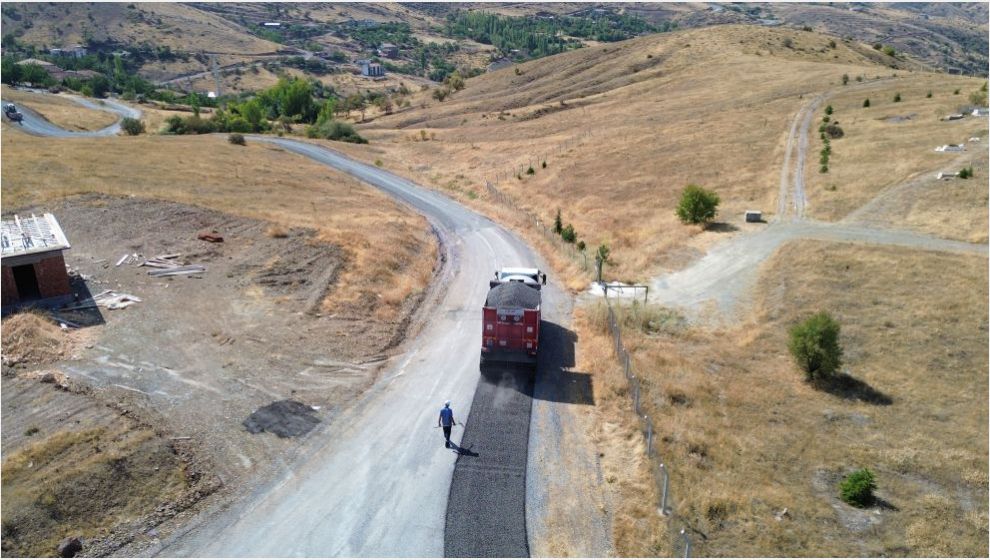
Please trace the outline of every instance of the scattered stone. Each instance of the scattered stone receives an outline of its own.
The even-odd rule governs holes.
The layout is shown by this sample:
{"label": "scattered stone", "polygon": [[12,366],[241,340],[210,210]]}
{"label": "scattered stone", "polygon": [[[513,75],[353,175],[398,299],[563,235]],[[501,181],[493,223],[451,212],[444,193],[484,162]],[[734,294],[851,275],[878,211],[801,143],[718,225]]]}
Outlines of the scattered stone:
{"label": "scattered stone", "polygon": [[60,557],[69,558],[73,557],[82,550],[82,541],[80,537],[67,537],[61,541],[57,548],[58,553]]}

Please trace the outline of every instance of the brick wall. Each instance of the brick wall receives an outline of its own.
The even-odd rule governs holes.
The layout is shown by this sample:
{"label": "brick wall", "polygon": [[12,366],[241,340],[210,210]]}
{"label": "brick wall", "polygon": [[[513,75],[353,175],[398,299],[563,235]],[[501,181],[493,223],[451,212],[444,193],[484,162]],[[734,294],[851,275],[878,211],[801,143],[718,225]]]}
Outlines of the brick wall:
{"label": "brick wall", "polygon": [[[56,297],[71,294],[69,279],[63,256],[59,253],[53,256],[46,257],[33,265],[38,284],[39,292],[42,298]],[[2,299],[2,306],[18,303],[20,299],[13,273],[13,266],[2,266]]]}
{"label": "brick wall", "polygon": [[38,281],[40,294],[44,298],[66,295],[71,293],[68,276],[63,256],[60,253],[54,256],[46,258],[35,264],[35,271]]}
{"label": "brick wall", "polygon": [[11,267],[5,266],[2,269],[2,282],[0,282],[0,303],[4,306],[15,303],[19,300],[19,296]]}

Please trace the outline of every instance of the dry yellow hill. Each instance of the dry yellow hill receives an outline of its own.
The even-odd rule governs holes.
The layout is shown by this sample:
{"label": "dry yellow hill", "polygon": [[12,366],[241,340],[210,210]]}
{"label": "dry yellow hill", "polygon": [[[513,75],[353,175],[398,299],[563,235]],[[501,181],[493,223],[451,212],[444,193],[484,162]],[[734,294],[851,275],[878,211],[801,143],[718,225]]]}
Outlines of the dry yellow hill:
{"label": "dry yellow hill", "polygon": [[[3,34],[15,36],[18,41],[44,49],[92,42],[130,47],[149,45],[154,48],[167,47],[177,53],[223,53],[219,58],[220,64],[229,64],[257,54],[273,53],[282,47],[278,44],[255,37],[240,25],[213,14],[179,3],[89,3],[76,2],[72,3],[5,3],[2,12]],[[186,60],[177,59],[147,64],[141,71],[151,80],[206,69],[205,62],[190,58]]]}
{"label": "dry yellow hill", "polygon": [[[660,268],[677,265],[728,231],[744,227],[741,216],[746,209],[761,209],[773,218],[787,136],[795,113],[821,92],[890,99],[896,91],[920,82],[943,93],[961,89],[960,96],[912,97],[919,119],[895,125],[905,139],[900,148],[930,150],[930,129],[935,113],[950,110],[983,82],[964,77],[893,70],[874,61],[881,54],[869,47],[810,32],[733,25],[649,36],[625,42],[582,49],[470,79],[466,88],[440,103],[423,91],[410,108],[363,126],[373,145],[349,151],[469,198],[486,197],[483,181],[499,178],[498,187],[531,212],[549,222],[558,207],[589,246],[609,242],[618,265],[612,272],[621,279],[644,280]],[[677,222],[673,211],[682,188],[692,182],[717,191],[723,200],[719,218],[730,225],[703,233]],[[864,203],[872,192],[932,165],[926,158],[910,159],[895,166],[883,151],[873,151],[856,165],[877,164],[876,171],[857,178],[855,187],[863,192],[853,197],[840,184],[837,192]],[[836,176],[842,176],[842,139],[834,141]],[[857,130],[844,111],[840,118],[853,140]],[[964,140],[968,130],[945,135],[945,143]],[[849,85],[842,86],[842,75],[849,75]],[[809,150],[809,160],[817,162],[817,155]],[[532,161],[535,174],[525,174]]]}

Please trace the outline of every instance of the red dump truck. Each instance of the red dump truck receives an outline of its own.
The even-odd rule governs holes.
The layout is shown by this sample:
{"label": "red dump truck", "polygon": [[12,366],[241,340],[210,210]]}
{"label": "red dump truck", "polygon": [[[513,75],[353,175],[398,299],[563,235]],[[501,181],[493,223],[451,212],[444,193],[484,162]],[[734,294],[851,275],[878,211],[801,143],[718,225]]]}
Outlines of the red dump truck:
{"label": "red dump truck", "polygon": [[482,333],[481,366],[494,362],[526,363],[535,365],[539,348],[541,313],[541,287],[546,283],[546,276],[535,268],[504,268],[495,273],[495,279],[490,282],[490,287],[483,310]]}

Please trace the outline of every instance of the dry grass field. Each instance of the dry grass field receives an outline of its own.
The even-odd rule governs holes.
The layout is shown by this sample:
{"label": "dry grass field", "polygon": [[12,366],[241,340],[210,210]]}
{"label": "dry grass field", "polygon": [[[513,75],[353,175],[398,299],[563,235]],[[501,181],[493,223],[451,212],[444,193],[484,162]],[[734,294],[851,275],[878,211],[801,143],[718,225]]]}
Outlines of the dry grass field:
{"label": "dry grass field", "polygon": [[[896,185],[922,173],[931,175],[944,170],[958,171],[962,166],[957,154],[935,152],[934,147],[945,144],[967,144],[970,158],[975,159],[986,154],[987,119],[968,116],[962,120],[944,121],[939,119],[970,105],[969,94],[979,89],[983,82],[969,78],[932,74],[918,74],[906,79],[869,89],[844,92],[840,87],[822,106],[815,116],[805,174],[809,199],[808,210],[811,217],[832,221],[839,219],[866,203],[886,187]],[[846,135],[833,141],[828,173],[819,173],[819,153],[822,147],[817,128],[829,103],[834,108],[832,120],[837,121]],[[870,107],[863,108],[864,99],[870,99]],[[970,137],[981,138],[979,143],[969,142]],[[901,102],[892,101],[898,92],[901,96]]]}
{"label": "dry grass field", "polygon": [[[910,93],[916,80],[927,85],[942,81],[941,92],[953,87],[976,88],[983,83],[972,79],[896,71],[877,65],[855,44],[830,46],[828,37],[809,32],[739,26],[728,26],[650,36],[615,44],[592,47],[473,78],[464,89],[441,104],[424,91],[414,96],[412,107],[361,126],[372,145],[343,148],[367,161],[381,160],[385,167],[460,196],[486,198],[482,181],[501,173],[499,187],[532,213],[550,221],[557,207],[591,248],[604,241],[612,247],[615,264],[609,273],[617,279],[642,281],[659,271],[676,267],[740,226],[745,209],[761,209],[772,219],[786,140],[793,114],[816,93],[841,87],[842,74],[851,76],[850,87],[868,87],[854,81],[858,75],[877,89],[878,100],[900,89]],[[729,224],[707,232],[680,224],[672,213],[681,190],[691,182],[713,189],[721,195],[720,220]],[[888,175],[868,173],[858,185],[837,189],[864,201],[888,183]],[[836,154],[835,166],[841,170],[843,163]],[[837,140],[833,149],[838,153],[843,143]],[[524,173],[532,161],[534,175]]]}
{"label": "dry grass field", "polygon": [[10,88],[4,84],[0,90],[3,99],[16,105],[23,105],[35,111],[54,124],[68,130],[79,131],[89,131],[101,129],[112,124],[118,119],[114,113],[85,108],[63,96],[57,95],[39,95]]}
{"label": "dry grass field", "polygon": [[85,192],[95,192],[156,198],[197,205],[239,215],[269,220],[284,227],[312,227],[320,232],[320,239],[342,246],[350,261],[327,302],[328,307],[371,302],[373,310],[388,320],[398,312],[404,299],[426,288],[435,260],[435,243],[424,219],[408,211],[376,191],[344,175],[264,143],[250,142],[244,147],[229,144],[224,136],[151,136],[61,140],[56,142],[19,133],[5,126],[2,142],[4,161],[2,172],[4,212],[56,197]]}
{"label": "dry grass field", "polygon": [[[660,321],[661,311],[628,313],[624,339],[648,395],[647,408],[659,427],[658,450],[672,470],[671,490],[679,523],[690,527],[699,556],[987,556],[987,332],[986,258],[936,254],[899,249],[800,242],[784,246],[764,268],[752,321],[720,332]],[[809,387],[786,351],[788,327],[820,309],[828,310],[841,324],[846,369],[853,380],[844,390],[826,391]],[[846,473],[865,466],[877,474],[879,504],[860,511],[839,501],[837,484]],[[591,357],[588,368],[605,368],[599,360],[611,353],[601,310],[590,309],[582,333],[583,355]]]}

